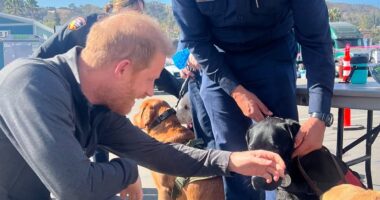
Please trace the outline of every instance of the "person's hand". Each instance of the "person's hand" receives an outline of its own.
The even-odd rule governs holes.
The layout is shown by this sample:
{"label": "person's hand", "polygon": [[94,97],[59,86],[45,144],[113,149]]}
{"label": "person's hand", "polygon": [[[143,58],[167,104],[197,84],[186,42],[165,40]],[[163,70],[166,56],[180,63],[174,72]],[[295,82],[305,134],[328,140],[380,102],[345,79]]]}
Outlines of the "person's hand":
{"label": "person's hand", "polygon": [[324,134],[326,127],[323,121],[320,120],[316,118],[309,118],[305,123],[301,125],[300,129],[297,134],[295,140],[295,150],[293,153],[292,157],[300,156],[301,157],[313,151],[321,148],[323,142]]}
{"label": "person's hand", "polygon": [[121,191],[120,194],[121,199],[125,200],[127,197],[128,195],[128,199],[131,200],[142,200],[143,198],[142,184],[141,181],[140,177],[138,177],[135,183],[128,185],[128,187]]}
{"label": "person's hand", "polygon": [[259,176],[265,178],[267,183],[272,182],[272,176],[274,181],[278,181],[280,177],[284,177],[284,172],[286,167],[284,162],[281,157],[277,154],[269,151],[259,150],[252,150],[254,151],[233,152],[230,156],[228,167],[229,170],[246,176]]}
{"label": "person's hand", "polygon": [[262,120],[267,116],[271,116],[273,113],[260,101],[258,97],[244,88],[243,86],[239,85],[233,91],[231,95],[239,107],[242,111],[244,115],[258,122]]}
{"label": "person's hand", "polygon": [[183,69],[180,71],[180,76],[182,79],[186,79],[190,77],[193,78],[194,78],[194,75],[187,67]]}
{"label": "person's hand", "polygon": [[200,65],[199,64],[193,55],[194,54],[190,54],[187,62],[187,65],[193,69],[194,70],[198,70],[200,69]]}

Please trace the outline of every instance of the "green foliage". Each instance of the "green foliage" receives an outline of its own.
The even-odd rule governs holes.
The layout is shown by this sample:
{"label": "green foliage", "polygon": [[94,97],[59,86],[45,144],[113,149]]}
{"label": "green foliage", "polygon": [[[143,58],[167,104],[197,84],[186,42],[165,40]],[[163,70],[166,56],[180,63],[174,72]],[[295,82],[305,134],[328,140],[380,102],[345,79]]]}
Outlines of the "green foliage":
{"label": "green foliage", "polygon": [[341,11],[337,8],[333,8],[328,10],[329,14],[329,18],[330,22],[336,22],[341,20],[342,16],[342,15]]}
{"label": "green foliage", "polygon": [[[65,24],[75,17],[80,16],[86,16],[93,13],[99,13],[103,12],[103,8],[88,4],[79,6],[76,6],[73,2],[66,7],[54,8],[39,7],[36,0],[0,0],[0,12],[4,12],[6,13],[34,19],[41,22],[50,27],[54,27],[56,25],[61,25]],[[162,28],[170,37],[174,39],[178,38],[179,32],[179,28],[176,23],[173,16],[171,6],[157,1],[150,1],[146,3],[146,13],[151,16],[157,19]]]}
{"label": "green foliage", "polygon": [[[76,6],[75,4],[71,4],[66,7],[55,8],[39,7],[36,0],[0,0],[0,11],[6,13],[25,17],[37,20],[51,27],[55,25],[62,25],[77,16],[85,16],[94,13],[99,13],[103,12],[103,9],[96,6],[87,4],[87,5]],[[329,10],[329,15],[330,21],[346,21],[358,26],[365,36],[369,38],[373,38],[373,42],[378,43],[380,42],[380,9],[375,7],[363,5],[356,5],[340,3],[331,3],[327,2]],[[163,29],[170,37],[174,39],[178,38],[180,30],[175,21],[172,11],[171,6],[157,1],[146,1],[146,13],[151,16],[157,19]]]}
{"label": "green foliage", "polygon": [[161,3],[157,1],[153,1],[151,2],[147,2],[146,5],[146,13],[151,16],[157,19],[160,24],[162,29],[167,33],[169,37],[173,39],[177,39],[179,35],[180,30],[179,29],[174,18],[171,6]]}
{"label": "green foliage", "polygon": [[38,5],[37,1],[35,0],[25,0],[24,2],[25,14],[29,16],[34,19],[34,17],[36,13],[39,6]]}
{"label": "green foliage", "polygon": [[54,28],[54,26],[59,25],[60,25],[60,19],[56,11],[54,9],[53,11],[49,11],[45,17],[44,16],[43,23],[46,25],[52,28]]}
{"label": "green foliage", "polygon": [[5,12],[14,15],[19,15],[23,14],[23,6],[24,2],[21,0],[4,0],[4,6]]}

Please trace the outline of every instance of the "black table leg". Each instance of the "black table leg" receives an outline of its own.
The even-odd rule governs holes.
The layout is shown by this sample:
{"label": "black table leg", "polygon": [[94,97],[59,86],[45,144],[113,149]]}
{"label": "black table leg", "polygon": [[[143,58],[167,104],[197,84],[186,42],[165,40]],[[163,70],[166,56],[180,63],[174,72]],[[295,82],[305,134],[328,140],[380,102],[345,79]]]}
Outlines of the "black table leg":
{"label": "black table leg", "polygon": [[371,172],[371,152],[372,144],[371,140],[372,136],[371,132],[373,123],[373,111],[369,110],[368,109],[367,116],[367,129],[366,148],[366,156],[369,156],[369,160],[368,158],[365,162],[365,167],[367,183],[367,187],[371,189],[373,189],[372,177]]}
{"label": "black table leg", "polygon": [[344,112],[344,108],[338,108],[338,113],[337,130],[337,143],[336,156],[340,159],[342,159],[343,145],[343,122]]}

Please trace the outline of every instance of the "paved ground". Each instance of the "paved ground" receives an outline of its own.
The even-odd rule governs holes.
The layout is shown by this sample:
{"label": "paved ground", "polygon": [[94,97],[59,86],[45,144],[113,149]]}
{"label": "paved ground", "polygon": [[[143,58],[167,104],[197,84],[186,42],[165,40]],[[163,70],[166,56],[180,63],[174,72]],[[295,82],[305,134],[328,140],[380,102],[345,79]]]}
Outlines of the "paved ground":
{"label": "paved ground", "polygon": [[[374,187],[376,190],[380,190],[380,173],[377,171],[380,166],[380,140],[377,140],[373,146],[372,159],[372,175]],[[150,174],[148,170],[140,166],[140,175],[143,183],[144,191],[144,200],[156,200],[157,198],[155,187],[151,178]],[[324,145],[329,148],[332,153],[335,153],[336,149],[336,119],[335,124],[331,127],[326,130],[324,141]],[[352,124],[354,124],[366,126],[366,111],[358,110],[351,110],[351,120]],[[347,153],[343,156],[344,161],[348,161],[358,157],[364,154],[365,145],[361,143],[361,145],[351,150],[352,151]],[[357,130],[355,131],[344,131],[344,145],[348,144],[352,141],[361,136],[366,130]],[[156,93],[158,94],[153,98],[158,98],[166,100],[170,104],[174,106],[177,100],[174,97],[160,93]],[[307,119],[308,117],[307,107],[299,106],[299,110],[300,118],[301,123]],[[366,181],[365,176],[364,164],[362,163],[351,167],[356,171],[363,177],[364,181]],[[380,124],[380,112],[375,110],[374,115],[374,126]],[[130,116],[137,112],[137,109],[142,100],[136,101],[136,103],[129,116]],[[332,114],[333,112],[335,118],[337,118],[337,109],[332,109]],[[304,84],[306,80],[299,79],[299,84]]]}

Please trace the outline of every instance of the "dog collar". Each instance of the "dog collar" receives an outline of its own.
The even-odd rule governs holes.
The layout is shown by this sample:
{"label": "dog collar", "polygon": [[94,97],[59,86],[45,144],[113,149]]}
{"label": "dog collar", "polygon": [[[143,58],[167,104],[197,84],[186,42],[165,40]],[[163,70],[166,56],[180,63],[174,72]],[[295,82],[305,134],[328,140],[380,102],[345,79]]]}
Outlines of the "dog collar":
{"label": "dog collar", "polygon": [[170,117],[172,115],[176,114],[176,111],[172,108],[171,108],[167,110],[156,118],[154,120],[148,127],[150,129],[151,129],[158,125],[163,121]]}

